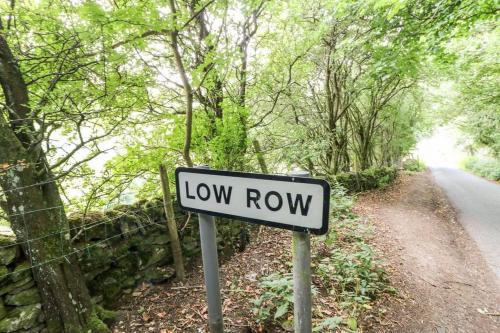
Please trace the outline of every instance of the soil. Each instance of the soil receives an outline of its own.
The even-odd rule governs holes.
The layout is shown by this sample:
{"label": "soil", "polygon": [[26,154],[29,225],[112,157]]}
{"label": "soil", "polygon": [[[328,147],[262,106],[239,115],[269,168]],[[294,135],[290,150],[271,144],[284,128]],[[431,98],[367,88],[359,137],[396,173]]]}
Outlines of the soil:
{"label": "soil", "polygon": [[457,220],[456,215],[440,189],[435,184],[429,171],[417,174],[401,176],[389,189],[371,192],[359,196],[355,210],[360,215],[371,221],[375,228],[375,236],[373,240],[392,267],[390,274],[393,285],[398,289],[400,297],[387,300],[383,306],[387,311],[383,319],[367,321],[365,328],[366,332],[500,332],[500,296],[499,281],[482,258],[476,245]]}
{"label": "soil", "polygon": [[[383,296],[364,317],[359,332],[500,332],[500,300],[499,283],[482,258],[476,246],[457,221],[454,213],[443,194],[434,183],[429,172],[410,175],[403,175],[387,189],[374,191],[359,195],[355,208],[362,222],[373,226],[374,233],[370,242],[376,247],[387,262],[391,283],[398,289],[397,296]],[[159,285],[140,285],[129,298],[123,300],[119,312],[119,318],[112,329],[114,333],[135,332],[207,332],[207,311],[201,262],[195,262],[189,270],[185,282],[172,281]],[[279,271],[284,272],[291,271],[290,263],[291,232],[263,227],[259,235],[255,233],[249,246],[243,251],[221,262],[220,272],[225,332],[262,332],[262,328],[255,322],[252,302],[260,293],[257,280],[260,276]],[[328,317],[338,313],[338,305],[322,294],[314,300],[321,315]]]}

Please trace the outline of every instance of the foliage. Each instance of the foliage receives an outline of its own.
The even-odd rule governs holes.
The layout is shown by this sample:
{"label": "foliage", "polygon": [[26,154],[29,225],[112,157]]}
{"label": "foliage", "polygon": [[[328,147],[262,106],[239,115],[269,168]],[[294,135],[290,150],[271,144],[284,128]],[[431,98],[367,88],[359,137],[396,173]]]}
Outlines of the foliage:
{"label": "foliage", "polygon": [[[313,239],[313,255],[312,260],[314,288],[322,298],[332,297],[340,307],[340,311],[335,316],[324,319],[313,317],[316,332],[333,331],[339,328],[348,329],[353,331],[357,330],[357,320],[363,312],[371,308],[374,301],[382,294],[395,292],[394,288],[390,286],[384,264],[371,245],[367,243],[370,233],[370,229],[359,221],[357,217],[352,211],[353,199],[346,195],[342,187],[337,185],[332,188],[330,229],[327,235]],[[276,324],[285,327],[290,327],[293,311],[293,292],[291,276],[280,273],[276,273],[261,277],[259,285],[262,290],[261,294],[254,300],[253,310],[257,317],[257,321],[266,326]],[[313,309],[313,315],[318,312]]]}
{"label": "foliage", "polygon": [[317,325],[313,328],[313,332],[317,332],[334,331],[339,327],[343,320],[343,318],[338,316],[334,316],[336,317],[330,317],[322,321]]}
{"label": "foliage", "polygon": [[408,158],[403,161],[403,169],[407,171],[416,172],[420,172],[425,170],[426,168],[426,166],[421,160],[412,158]]}
{"label": "foliage", "polygon": [[351,218],[355,216],[352,211],[354,200],[352,196],[347,195],[347,192],[345,188],[337,182],[335,182],[329,187],[331,188],[330,197],[330,215],[331,223],[335,223],[340,220]]}
{"label": "foliage", "polygon": [[385,293],[394,293],[395,289],[390,286],[384,264],[379,255],[367,241],[370,234],[370,229],[360,223],[356,216],[351,213],[332,224],[328,234],[317,240],[319,254],[314,257],[314,273],[320,283],[319,288],[335,299],[340,306],[342,311],[335,317],[330,318],[318,324],[317,329],[328,327],[347,326],[348,329],[355,331],[357,327],[357,319],[365,311],[371,308],[374,301],[381,295]]}
{"label": "foliage", "polygon": [[500,181],[500,159],[489,158],[485,157],[469,157],[462,161],[461,164],[464,169],[480,176],[496,181]]}
{"label": "foliage", "polygon": [[320,260],[316,268],[316,273],[323,285],[330,293],[335,294],[342,308],[346,308],[351,315],[357,314],[362,308],[370,308],[369,303],[375,299],[382,292],[387,291],[387,284],[386,271],[381,267],[381,262],[375,259],[375,255],[372,248],[362,241],[358,241],[350,246],[347,250],[343,248],[333,248],[326,257]]}
{"label": "foliage", "polygon": [[[122,201],[131,194],[140,198],[156,195],[157,169],[159,161],[173,167],[186,163],[183,153],[186,136],[186,92],[180,76],[185,73],[192,92],[193,121],[190,154],[194,164],[208,164],[215,168],[238,170],[258,170],[254,154],[248,147],[249,139],[259,138],[270,170],[281,172],[296,166],[331,177],[337,173],[389,166],[399,163],[415,144],[419,134],[430,126],[425,111],[430,106],[422,87],[431,54],[446,67],[459,67],[461,72],[476,73],[460,87],[472,87],[467,96],[478,103],[483,100],[475,92],[482,91],[492,95],[495,79],[494,42],[495,30],[488,29],[489,46],[476,52],[472,46],[460,53],[447,41],[462,39],[466,46],[470,27],[487,25],[496,8],[491,1],[452,3],[393,1],[342,1],[324,0],[306,5],[301,1],[196,1],[174,1],[176,13],[172,15],[170,3],[147,1],[137,2],[118,1],[110,5],[94,1],[65,4],[61,1],[18,4],[13,11],[25,24],[16,26],[9,36],[20,47],[14,51],[32,84],[29,89],[35,105],[42,96],[51,97],[37,116],[45,121],[47,149],[50,161],[60,159],[58,151],[68,148],[57,144],[61,136],[68,142],[78,142],[81,126],[95,134],[108,134],[84,145],[79,153],[58,167],[64,171],[71,169],[71,177],[64,178],[63,187],[70,192],[67,199],[81,209],[104,206]],[[477,116],[468,128],[481,130],[477,142],[492,144],[497,133],[492,100],[473,107]],[[52,91],[45,92],[58,68],[58,56],[66,55],[62,68],[64,77]],[[178,48],[183,68],[176,66],[170,31],[175,28],[178,32]],[[103,159],[109,163],[88,164],[87,158],[103,155],[109,149],[114,150]],[[202,10],[203,15],[192,17],[194,8]],[[63,6],[68,20],[57,14]],[[78,41],[74,48],[64,49],[73,41]],[[41,64],[37,60],[47,56],[49,60]],[[465,58],[463,63],[450,60]],[[5,12],[11,11],[5,3]]]}
{"label": "foliage", "polygon": [[293,280],[291,276],[282,275],[279,273],[275,273],[270,275],[262,277],[260,280],[260,287],[263,291],[259,297],[253,301],[253,311],[256,316],[257,322],[267,325],[272,322],[277,322],[284,326],[290,326],[290,314],[293,313]]}
{"label": "foliage", "polygon": [[466,137],[470,138],[471,143],[467,149],[473,152],[485,147],[493,157],[498,157],[500,153],[500,96],[497,88],[500,83],[500,64],[498,60],[499,28],[495,22],[485,22],[479,22],[472,26],[469,35],[451,40],[447,43],[446,51],[451,61],[438,67],[441,73],[438,83],[442,85],[445,81],[447,93],[438,96],[437,101],[438,108],[436,113],[442,120],[456,124]]}
{"label": "foliage", "polygon": [[[204,163],[216,169],[244,170],[246,165],[245,156],[248,144],[246,128],[248,110],[239,106],[226,102],[222,104],[224,115],[223,119],[215,119],[214,123],[207,119],[206,114],[201,114],[198,124],[195,128],[194,139],[196,143],[194,149],[197,156],[201,156]],[[212,130],[214,134],[211,140],[205,136]]]}
{"label": "foliage", "polygon": [[358,172],[340,173],[335,176],[336,181],[350,192],[359,192],[383,187],[391,183],[395,178],[397,174],[396,168],[392,167],[387,167],[383,168],[372,168]]}
{"label": "foliage", "polygon": [[[0,200],[6,217],[14,216],[16,206],[41,212],[22,222],[39,228],[29,232],[33,237],[65,227],[65,214],[50,217],[52,207],[64,206],[64,211],[89,211],[122,203],[133,198],[150,198],[159,195],[158,164],[167,164],[171,182],[174,168],[181,165],[208,164],[213,168],[247,171],[259,170],[254,150],[249,149],[249,140],[258,139],[270,173],[281,173],[297,166],[335,182],[334,220],[352,219],[348,200],[338,184],[352,192],[385,186],[395,178],[394,165],[398,165],[435,120],[454,121],[472,139],[471,152],[485,147],[496,160],[500,153],[500,129],[497,3],[493,0],[435,1],[383,0],[253,1],[231,0],[94,1],[37,0],[0,2],[0,79],[1,83],[0,134]],[[354,240],[352,252],[329,252],[332,260],[346,260],[346,267],[329,262],[337,277],[354,276],[354,284],[345,283],[344,289],[354,298],[375,292],[378,277],[369,274],[373,254],[353,235],[343,235]],[[498,179],[496,162],[468,161],[467,168]],[[435,86],[450,86],[450,92],[438,103],[428,96]],[[9,219],[22,239],[20,217]],[[38,200],[28,197],[29,190],[16,193],[18,186],[36,191]],[[35,217],[45,213],[45,228]],[[324,325],[336,326],[336,318]],[[23,177],[10,177],[17,170]]]}

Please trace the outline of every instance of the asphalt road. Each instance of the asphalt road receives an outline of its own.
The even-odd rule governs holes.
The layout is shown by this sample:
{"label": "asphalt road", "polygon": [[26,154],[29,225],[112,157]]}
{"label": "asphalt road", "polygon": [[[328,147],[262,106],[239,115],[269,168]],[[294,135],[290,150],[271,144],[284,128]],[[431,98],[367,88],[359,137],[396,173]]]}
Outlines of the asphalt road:
{"label": "asphalt road", "polygon": [[486,261],[500,280],[500,185],[494,183],[460,170],[449,168],[435,167],[431,169],[437,183],[445,192],[451,203],[457,211],[459,220],[465,229],[476,243]]}

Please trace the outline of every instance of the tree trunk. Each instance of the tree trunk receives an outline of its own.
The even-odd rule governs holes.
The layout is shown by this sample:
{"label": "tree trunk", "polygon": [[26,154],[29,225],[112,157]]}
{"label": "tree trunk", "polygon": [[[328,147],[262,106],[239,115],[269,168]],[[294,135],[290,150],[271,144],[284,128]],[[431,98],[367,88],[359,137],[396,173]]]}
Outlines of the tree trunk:
{"label": "tree trunk", "polygon": [[256,139],[255,138],[252,142],[253,144],[254,150],[256,154],[259,165],[261,169],[262,173],[268,173],[268,168],[261,150],[260,144],[258,140]]}
{"label": "tree trunk", "polygon": [[[174,56],[175,63],[182,81],[185,94],[186,104],[186,117],[185,140],[183,150],[183,156],[186,163],[191,168],[193,164],[190,153],[192,137],[193,117],[193,91],[180,53],[178,43],[178,30],[174,29],[170,32],[171,42],[171,46]],[[175,17],[177,13],[174,0],[169,0],[170,8]]]}
{"label": "tree trunk", "polygon": [[176,273],[177,279],[180,281],[184,280],[185,274],[181,245],[179,239],[172,201],[168,179],[168,176],[164,167],[161,163],[159,169],[162,187],[164,207],[167,220],[167,224],[169,232],[170,238],[170,242]]}
{"label": "tree trunk", "polygon": [[[92,307],[88,291],[78,265],[76,255],[66,255],[72,252],[69,245],[69,234],[66,216],[57,187],[50,173],[45,173],[41,176],[37,176],[39,170],[35,166],[41,164],[33,161],[7,126],[3,123],[0,130],[0,144],[2,151],[0,158],[0,162],[6,170],[0,178],[0,184],[5,193],[7,214],[9,215],[12,228],[19,242],[23,242],[22,247],[33,268],[34,276],[41,294],[48,327],[50,332],[82,332],[89,329],[90,318],[92,314]],[[29,239],[38,239],[33,242]]]}
{"label": "tree trunk", "polygon": [[95,317],[89,294],[75,256],[70,249],[68,225],[62,201],[53,175],[49,169],[45,154],[35,141],[38,136],[30,119],[31,112],[29,108],[28,93],[22,76],[6,40],[0,34],[0,82],[7,107],[2,112],[9,112],[0,116],[0,184],[6,201],[1,205],[10,219],[12,228],[26,255],[30,259],[37,285],[40,291],[49,332],[99,332],[108,330],[100,320],[91,320]]}

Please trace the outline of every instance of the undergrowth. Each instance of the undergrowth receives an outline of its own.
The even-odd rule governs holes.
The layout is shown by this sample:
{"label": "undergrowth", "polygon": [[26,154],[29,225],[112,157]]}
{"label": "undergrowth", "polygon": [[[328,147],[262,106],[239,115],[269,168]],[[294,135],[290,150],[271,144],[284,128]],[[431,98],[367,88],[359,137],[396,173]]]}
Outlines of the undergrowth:
{"label": "undergrowth", "polygon": [[418,159],[411,158],[405,160],[402,165],[404,170],[412,172],[420,172],[425,170],[427,168],[426,167],[425,163]]}
{"label": "undergrowth", "polygon": [[469,157],[464,160],[461,163],[462,168],[475,174],[485,178],[497,181],[500,181],[500,159],[472,157]]}
{"label": "undergrowth", "polygon": [[[333,332],[338,330],[355,332],[358,328],[358,319],[364,311],[371,308],[374,301],[383,293],[391,293],[395,290],[389,285],[383,263],[379,260],[375,251],[367,241],[371,231],[367,226],[359,222],[358,218],[352,211],[353,199],[345,194],[344,189],[335,186],[332,190],[330,220],[330,228],[328,234],[320,237],[313,237],[312,242],[312,272],[313,290],[317,290],[316,295],[313,299],[313,323],[315,332]],[[259,297],[254,300],[254,311],[257,321],[264,327],[280,326],[284,331],[293,328],[293,291],[291,274],[275,273],[259,279],[262,292]]]}

